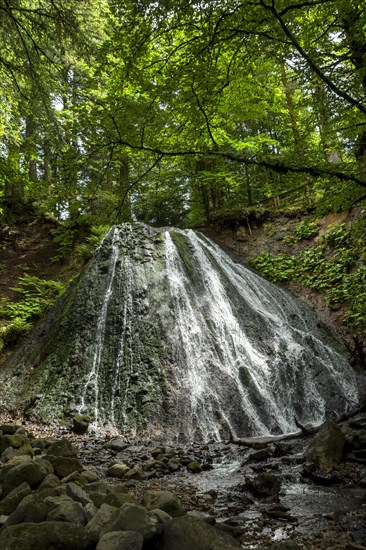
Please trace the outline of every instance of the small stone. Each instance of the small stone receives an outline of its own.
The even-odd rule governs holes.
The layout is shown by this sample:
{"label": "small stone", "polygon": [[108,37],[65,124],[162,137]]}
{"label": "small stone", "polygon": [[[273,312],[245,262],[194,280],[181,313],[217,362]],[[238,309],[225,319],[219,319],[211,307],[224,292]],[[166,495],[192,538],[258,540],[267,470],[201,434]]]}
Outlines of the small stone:
{"label": "small stone", "polygon": [[187,468],[191,473],[198,473],[202,472],[202,468],[200,464],[199,463],[195,461],[192,461],[188,463]]}
{"label": "small stone", "polygon": [[145,477],[145,475],[142,469],[138,467],[133,467],[135,468],[130,469],[125,473],[124,478],[128,480],[143,480]]}
{"label": "small stone", "polygon": [[104,445],[104,448],[113,450],[114,451],[120,452],[126,449],[131,445],[127,443],[123,440],[121,439],[117,439],[112,441],[111,441]]}

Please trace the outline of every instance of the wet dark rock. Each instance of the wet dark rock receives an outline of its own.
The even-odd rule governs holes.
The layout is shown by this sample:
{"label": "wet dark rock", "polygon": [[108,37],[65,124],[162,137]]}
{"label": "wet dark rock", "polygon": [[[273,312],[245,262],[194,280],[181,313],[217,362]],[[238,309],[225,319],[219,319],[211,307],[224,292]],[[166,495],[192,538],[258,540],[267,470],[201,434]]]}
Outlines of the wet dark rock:
{"label": "wet dark rock", "polygon": [[67,495],[74,500],[73,501],[79,502],[82,506],[84,506],[91,503],[92,501],[88,495],[80,486],[73,482],[70,482],[66,484],[66,495]]}
{"label": "wet dark rock", "polygon": [[79,524],[75,524],[64,522],[49,521],[40,523],[25,523],[4,528],[0,533],[0,550],[29,550],[30,548],[40,550],[48,550],[52,548],[79,550],[93,550],[95,543],[91,537],[86,532],[84,527]]}
{"label": "wet dark rock", "polygon": [[61,482],[59,478],[53,474],[48,474],[42,481],[38,488],[38,492],[44,489],[53,489],[60,486]]}
{"label": "wet dark rock", "polygon": [[349,446],[354,450],[366,449],[366,429],[362,429],[355,433],[352,437],[349,442]]}
{"label": "wet dark rock", "polygon": [[333,422],[326,422],[314,437],[306,454],[307,461],[315,464],[318,468],[326,473],[328,473],[334,469],[342,460],[344,447],[346,439],[345,436],[338,425]]}
{"label": "wet dark rock", "polygon": [[261,473],[250,482],[249,486],[255,494],[261,497],[267,497],[276,495],[280,492],[282,483],[280,478],[274,474],[266,473]]}
{"label": "wet dark rock", "polygon": [[267,449],[262,449],[250,454],[248,457],[248,461],[265,461],[271,457],[271,454],[269,450]]}

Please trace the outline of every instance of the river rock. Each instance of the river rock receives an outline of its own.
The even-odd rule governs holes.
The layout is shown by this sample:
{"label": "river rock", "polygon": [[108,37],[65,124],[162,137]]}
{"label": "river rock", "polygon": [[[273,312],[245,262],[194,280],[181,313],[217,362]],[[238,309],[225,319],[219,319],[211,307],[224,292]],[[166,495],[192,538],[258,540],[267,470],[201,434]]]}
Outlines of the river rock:
{"label": "river rock", "polygon": [[6,495],[4,499],[0,503],[0,515],[8,515],[12,513],[18,505],[23,499],[25,497],[31,493],[31,489],[28,483],[24,482],[18,486]]}
{"label": "river rock", "polygon": [[66,494],[75,501],[81,503],[82,507],[93,502],[92,501],[88,494],[78,485],[73,482],[70,482],[66,484]]}
{"label": "river rock", "polygon": [[0,424],[0,432],[2,432],[2,434],[7,434],[11,435],[15,434],[18,429],[20,426],[19,424],[11,423],[2,423],[4,424]]}
{"label": "river rock", "polygon": [[77,434],[85,434],[87,431],[92,420],[91,416],[78,414],[73,417],[73,431]]}
{"label": "river rock", "polygon": [[12,525],[23,523],[39,523],[45,521],[48,513],[49,512],[49,508],[37,494],[29,494],[22,500],[14,511],[10,515],[5,525],[5,527]]}
{"label": "river rock", "polygon": [[366,429],[362,429],[355,433],[352,437],[349,442],[349,447],[350,445],[351,449],[356,450],[366,449]]}
{"label": "river rock", "polygon": [[182,514],[184,510],[182,505],[178,498],[168,491],[162,490],[150,490],[144,494],[142,502],[148,511],[159,509],[174,517]]}
{"label": "river rock", "polygon": [[202,472],[202,467],[199,463],[195,461],[192,461],[188,463],[187,468],[191,473],[198,473]]}
{"label": "river rock", "polygon": [[0,550],[28,550],[32,549],[41,550],[49,550],[53,548],[79,550],[91,550],[95,547],[95,543],[91,537],[86,533],[85,529],[82,525],[64,522],[48,521],[40,523],[24,523],[4,528],[0,533]]}
{"label": "river rock", "polygon": [[214,544],[220,545],[227,550],[231,548],[241,548],[240,543],[228,534],[214,527],[203,521],[191,516],[186,515],[174,518],[163,525],[163,532],[159,550],[211,550]]}
{"label": "river rock", "polygon": [[119,478],[123,478],[125,475],[130,469],[126,464],[122,463],[116,463],[109,467],[107,471],[107,475],[112,477]]}
{"label": "river rock", "polygon": [[25,454],[33,455],[33,449],[31,443],[29,439],[26,435],[22,434],[16,434],[11,435],[4,435],[0,436],[0,453],[4,452],[7,448],[11,447],[18,450]]}
{"label": "river rock", "polygon": [[11,470],[6,473],[3,484],[3,495],[6,495],[25,481],[32,488],[36,487],[45,478],[48,473],[43,466],[32,461],[27,461],[14,466]]}
{"label": "river rock", "polygon": [[346,439],[345,436],[338,425],[330,421],[325,423],[314,437],[312,442],[306,454],[307,461],[313,463],[318,468],[326,473],[332,471],[340,462],[342,460],[344,447]]}
{"label": "river rock", "polygon": [[58,456],[48,455],[47,457],[49,461],[52,465],[54,469],[55,473],[58,477],[62,478],[66,477],[75,472],[82,472],[83,466],[80,460],[76,458],[72,457]]}
{"label": "river rock", "polygon": [[273,474],[269,473],[261,473],[252,480],[250,486],[254,493],[261,497],[268,497],[277,495],[281,489],[281,479],[277,476]]}
{"label": "river rock", "polygon": [[126,549],[131,550],[141,550],[143,545],[143,537],[140,533],[131,531],[112,531],[114,532],[107,533],[101,537],[97,545],[96,550],[122,550]]}
{"label": "river rock", "polygon": [[73,458],[77,457],[77,450],[75,446],[71,442],[66,439],[62,439],[55,441],[50,444],[47,450],[47,455],[50,455],[60,457],[73,457]]}
{"label": "river rock", "polygon": [[38,488],[38,491],[41,491],[45,489],[53,489],[60,486],[61,482],[59,478],[53,474],[48,474],[42,481]]}
{"label": "river rock", "polygon": [[56,506],[48,513],[47,518],[48,521],[60,521],[69,522],[74,524],[87,525],[87,517],[82,505],[78,502],[64,498],[61,498]]}
{"label": "river rock", "polygon": [[159,522],[155,516],[148,513],[145,507],[130,503],[125,503],[115,514],[108,523],[107,523],[102,527],[101,532],[102,536],[107,533],[113,531],[135,531],[141,534],[145,542],[151,539],[152,537],[160,532],[161,527]]}

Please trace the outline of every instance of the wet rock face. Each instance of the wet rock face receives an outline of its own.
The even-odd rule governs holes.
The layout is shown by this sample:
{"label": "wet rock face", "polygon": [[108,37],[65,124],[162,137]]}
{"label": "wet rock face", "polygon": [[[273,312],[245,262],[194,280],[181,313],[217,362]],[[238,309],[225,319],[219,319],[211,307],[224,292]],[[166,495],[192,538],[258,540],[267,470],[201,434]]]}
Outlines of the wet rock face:
{"label": "wet rock face", "polygon": [[346,438],[339,426],[333,422],[326,422],[314,438],[307,452],[306,459],[322,471],[326,473],[331,472],[342,460]]}
{"label": "wet rock face", "polygon": [[[319,326],[311,311],[278,288],[235,263],[213,243],[191,231],[153,229],[141,224],[126,225],[111,228],[82,276],[64,296],[0,374],[0,383],[5,389],[0,398],[0,404],[24,411],[28,418],[49,422],[60,421],[72,425],[77,433],[87,432],[89,423],[116,426],[122,433],[132,435],[140,434],[172,443],[217,440],[254,435],[284,433],[296,430],[295,417],[302,423],[318,424],[332,411],[341,412],[358,399],[357,379],[339,343]],[[169,468],[179,470],[180,464],[171,462]]]}

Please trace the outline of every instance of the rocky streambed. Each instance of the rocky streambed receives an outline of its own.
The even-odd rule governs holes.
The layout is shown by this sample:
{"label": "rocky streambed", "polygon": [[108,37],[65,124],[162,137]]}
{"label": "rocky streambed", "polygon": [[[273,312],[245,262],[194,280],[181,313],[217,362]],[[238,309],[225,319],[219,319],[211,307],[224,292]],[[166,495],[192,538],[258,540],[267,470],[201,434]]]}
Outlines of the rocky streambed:
{"label": "rocky streambed", "polygon": [[341,425],[326,423],[316,435],[306,435],[283,440],[276,438],[256,438],[237,442],[177,445],[128,441],[115,435],[56,433],[39,426],[7,422],[0,425],[1,479],[0,512],[0,550],[50,549],[147,550],[228,550],[232,548],[292,550],[300,549],[351,550],[366,548],[366,414],[361,414]]}

